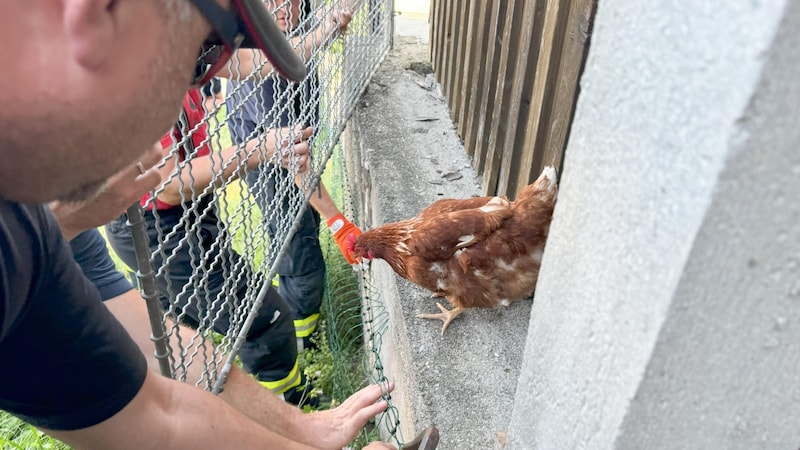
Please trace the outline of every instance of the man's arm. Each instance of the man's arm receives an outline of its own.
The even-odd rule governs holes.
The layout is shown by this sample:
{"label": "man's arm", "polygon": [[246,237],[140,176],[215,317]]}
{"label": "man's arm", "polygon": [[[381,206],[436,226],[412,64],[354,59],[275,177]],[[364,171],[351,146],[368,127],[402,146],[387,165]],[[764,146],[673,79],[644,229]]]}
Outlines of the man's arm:
{"label": "man's arm", "polygon": [[285,127],[271,129],[257,138],[252,139],[242,146],[233,146],[205,156],[195,157],[191,159],[191,170],[182,170],[176,175],[175,155],[170,156],[171,148],[164,148],[165,165],[160,168],[160,172],[165,181],[163,190],[158,193],[158,199],[170,205],[177,205],[190,198],[197,192],[201,192],[214,182],[220,185],[234,177],[242,176],[245,170],[253,169],[263,162],[271,160],[277,150],[281,156],[279,162],[283,167],[295,169],[302,172],[308,169],[309,139],[313,133],[312,127],[302,128],[298,126],[293,128]]}
{"label": "man's arm", "polygon": [[128,405],[111,417],[91,427],[70,431],[45,430],[49,434],[77,448],[113,448],[120,449],[169,448],[217,449],[225,448],[258,449],[262,448],[301,449],[315,448],[296,442],[258,425],[212,394],[182,383],[148,372],[145,381],[138,393]]}
{"label": "man's arm", "polygon": [[[317,211],[328,226],[333,235],[335,241],[346,261],[350,264],[355,264],[357,261],[348,248],[347,239],[354,240],[362,234],[362,230],[357,226],[348,220],[340,211],[331,197],[321,179],[318,186],[309,198],[309,204]],[[295,178],[296,185],[302,189],[305,174],[298,174]]]}
{"label": "man's arm", "polygon": [[[386,402],[378,401],[381,397],[381,389],[392,390],[391,386],[372,385],[356,393],[335,409],[309,414],[305,414],[298,408],[283,401],[277,396],[235,365],[229,374],[223,391],[220,398],[256,422],[275,432],[307,444],[323,448],[341,448],[351,441],[368,420],[386,409]],[[153,355],[154,349],[150,336],[146,306],[139,293],[133,289],[104,303],[107,307],[126,329],[137,344],[147,356],[148,365],[152,371],[158,371],[158,364]],[[187,381],[191,383],[201,378],[203,366],[196,363],[188,367]],[[192,331],[184,330],[188,334]]]}

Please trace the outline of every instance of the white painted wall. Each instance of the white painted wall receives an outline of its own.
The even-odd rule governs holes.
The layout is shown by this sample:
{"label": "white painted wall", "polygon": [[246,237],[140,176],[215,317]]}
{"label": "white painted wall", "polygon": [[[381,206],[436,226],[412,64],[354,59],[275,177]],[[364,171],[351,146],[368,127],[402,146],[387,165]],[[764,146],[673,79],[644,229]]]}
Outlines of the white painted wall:
{"label": "white painted wall", "polygon": [[800,358],[800,201],[800,143],[797,76],[800,71],[799,49],[800,3],[773,0],[757,2],[600,2],[565,161],[560,194],[540,275],[509,434],[509,448],[795,448],[800,440],[800,389],[795,381]]}

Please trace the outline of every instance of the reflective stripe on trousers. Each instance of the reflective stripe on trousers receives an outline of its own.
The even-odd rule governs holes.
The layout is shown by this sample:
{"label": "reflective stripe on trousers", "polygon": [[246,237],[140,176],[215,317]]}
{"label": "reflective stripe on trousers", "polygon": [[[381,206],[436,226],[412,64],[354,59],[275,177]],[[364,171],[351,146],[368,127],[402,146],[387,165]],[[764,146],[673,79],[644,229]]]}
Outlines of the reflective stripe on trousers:
{"label": "reflective stripe on trousers", "polygon": [[282,394],[292,388],[300,385],[301,381],[301,376],[297,361],[296,361],[288,376],[280,380],[272,381],[259,381],[259,384],[269,389],[277,395]]}
{"label": "reflective stripe on trousers", "polygon": [[294,322],[296,337],[301,338],[309,337],[315,330],[320,316],[318,312],[303,319],[295,319]]}

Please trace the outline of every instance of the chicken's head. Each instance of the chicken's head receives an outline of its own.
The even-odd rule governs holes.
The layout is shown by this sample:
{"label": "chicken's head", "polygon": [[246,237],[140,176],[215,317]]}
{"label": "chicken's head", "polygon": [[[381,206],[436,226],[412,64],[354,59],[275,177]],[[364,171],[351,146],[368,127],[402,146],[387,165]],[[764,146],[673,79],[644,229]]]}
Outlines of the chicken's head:
{"label": "chicken's head", "polygon": [[352,254],[354,258],[366,258],[371,261],[374,257],[372,251],[361,245],[358,245],[358,238],[353,235],[347,236],[345,244],[348,251]]}

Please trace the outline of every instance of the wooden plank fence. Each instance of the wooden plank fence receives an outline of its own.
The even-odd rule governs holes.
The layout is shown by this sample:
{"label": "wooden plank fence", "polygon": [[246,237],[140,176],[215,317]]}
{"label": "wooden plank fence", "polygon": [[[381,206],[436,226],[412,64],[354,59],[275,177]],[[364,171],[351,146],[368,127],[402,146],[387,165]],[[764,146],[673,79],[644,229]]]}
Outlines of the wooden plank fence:
{"label": "wooden plank fence", "polygon": [[430,19],[430,58],[460,136],[476,170],[482,174],[486,195],[507,195],[513,198],[520,189],[535,179],[545,165],[555,165],[560,174],[564,151],[579,89],[578,83],[588,46],[596,0],[432,0]]}

